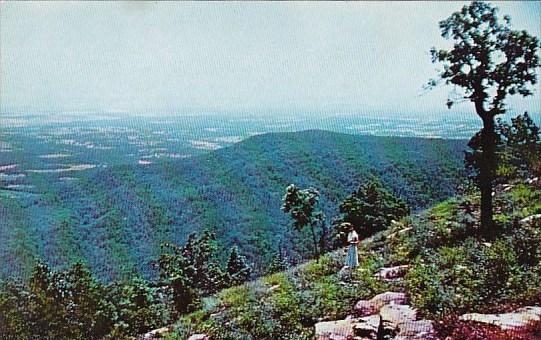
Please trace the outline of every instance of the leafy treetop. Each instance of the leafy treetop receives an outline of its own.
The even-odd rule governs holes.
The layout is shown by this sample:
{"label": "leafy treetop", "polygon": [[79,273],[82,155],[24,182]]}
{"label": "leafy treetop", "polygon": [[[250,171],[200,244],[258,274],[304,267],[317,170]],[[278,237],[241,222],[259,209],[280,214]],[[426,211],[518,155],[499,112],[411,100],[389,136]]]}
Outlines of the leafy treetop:
{"label": "leafy treetop", "polygon": [[[457,102],[465,100],[472,101],[475,105],[477,113],[483,118],[505,113],[504,99],[509,95],[519,94],[523,96],[527,96],[533,94],[529,86],[536,84],[536,68],[540,66],[540,60],[538,55],[539,39],[524,30],[519,31],[511,29],[511,21],[509,16],[503,16],[503,23],[498,17],[496,8],[485,2],[475,1],[439,23],[442,36],[453,41],[453,47],[448,50],[439,50],[432,48],[431,53],[433,62],[443,63],[443,69],[438,76],[448,85],[454,85],[462,88],[462,93],[455,92],[453,97],[449,98],[447,104],[449,108]],[[436,85],[439,81],[433,79],[427,84],[431,87]]]}

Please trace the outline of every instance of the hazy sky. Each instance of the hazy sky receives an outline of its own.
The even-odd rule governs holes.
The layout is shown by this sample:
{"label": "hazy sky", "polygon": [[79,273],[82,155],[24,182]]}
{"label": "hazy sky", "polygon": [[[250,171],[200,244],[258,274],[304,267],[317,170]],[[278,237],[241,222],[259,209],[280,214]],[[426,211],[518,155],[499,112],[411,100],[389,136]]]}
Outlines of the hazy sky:
{"label": "hazy sky", "polygon": [[[439,34],[438,21],[460,8],[463,3],[435,2],[404,3],[372,2],[361,3],[229,2],[225,3],[167,2],[158,3],[148,2],[0,2],[0,111],[57,111],[144,112],[165,110],[169,112],[212,111],[286,112],[293,111],[424,112],[445,111],[444,102],[449,89],[441,89],[419,96],[423,84],[436,73],[428,52],[431,47],[446,44]],[[541,2],[499,2],[500,12],[512,15],[514,27],[541,36]],[[528,100],[511,101],[511,109],[541,111],[541,101],[538,86],[536,96]],[[464,105],[456,110],[469,110],[472,106]]]}

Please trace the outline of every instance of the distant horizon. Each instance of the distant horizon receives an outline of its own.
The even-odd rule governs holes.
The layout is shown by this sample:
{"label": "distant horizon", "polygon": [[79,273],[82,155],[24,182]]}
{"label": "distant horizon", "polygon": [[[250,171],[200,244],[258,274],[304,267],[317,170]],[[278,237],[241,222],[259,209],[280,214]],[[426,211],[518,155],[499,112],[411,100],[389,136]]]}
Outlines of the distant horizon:
{"label": "distant horizon", "polygon": [[[431,46],[442,47],[447,43],[439,34],[438,22],[461,8],[467,2],[436,2],[298,3],[247,3],[63,2],[0,2],[0,114],[33,114],[39,112],[64,114],[75,111],[116,115],[145,115],[170,112],[177,114],[221,114],[238,113],[254,115],[319,113],[324,115],[343,114],[369,114],[432,115],[436,112],[461,114],[474,112],[472,104],[461,104],[448,111],[444,104],[451,87],[442,87],[424,94],[422,87],[436,72],[429,55]],[[513,29],[527,29],[532,35],[541,36],[541,21],[535,13],[541,13],[541,2],[495,2],[501,14],[511,14]],[[537,85],[534,96],[528,98],[514,97],[509,100],[509,110],[518,114],[526,111],[541,112],[541,97]]]}

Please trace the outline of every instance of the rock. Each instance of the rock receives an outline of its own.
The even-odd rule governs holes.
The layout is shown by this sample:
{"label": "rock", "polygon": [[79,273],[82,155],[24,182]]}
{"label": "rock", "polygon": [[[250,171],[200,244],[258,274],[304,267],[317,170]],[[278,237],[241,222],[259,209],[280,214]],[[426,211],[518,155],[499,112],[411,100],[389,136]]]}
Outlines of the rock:
{"label": "rock", "polygon": [[268,288],[267,293],[273,292],[275,290],[281,287],[280,286],[278,283],[277,285],[271,286],[272,287]]}
{"label": "rock", "polygon": [[380,337],[391,337],[395,339],[423,340],[436,339],[433,323],[431,320],[417,320],[416,310],[408,305],[404,305],[388,304],[381,308],[380,312],[381,320]]}
{"label": "rock", "polygon": [[388,239],[392,239],[396,237],[397,235],[406,233],[413,229],[412,227],[407,227],[402,229],[401,229],[388,235],[387,238]]}
{"label": "rock", "polygon": [[422,339],[435,339],[435,332],[432,320],[418,320],[405,323],[401,323],[399,326],[398,334],[395,339],[411,339],[409,340],[417,339],[421,340]]}
{"label": "rock", "polygon": [[398,231],[399,235],[400,234],[406,233],[414,228],[411,227],[408,227],[404,228]]}
{"label": "rock", "polygon": [[397,266],[384,268],[381,268],[379,272],[375,275],[386,281],[390,281],[398,279],[404,277],[410,267],[410,265],[401,265]]}
{"label": "rock", "polygon": [[338,274],[338,277],[342,282],[345,281],[349,280],[351,278],[352,270],[349,266],[343,266],[340,270]]}
{"label": "rock", "polygon": [[524,182],[527,182],[525,183],[531,185],[535,187],[541,187],[541,179],[539,177],[535,177],[535,178],[528,179]]}
{"label": "rock", "polygon": [[174,330],[172,326],[168,326],[157,329],[153,330],[144,334],[142,338],[142,339],[149,340],[158,339],[162,338],[162,336]]}
{"label": "rock", "polygon": [[195,334],[191,336],[186,340],[208,340],[211,338],[205,334]]}
{"label": "rock", "polygon": [[383,306],[390,303],[399,304],[406,304],[406,296],[404,293],[390,292],[384,292],[386,293],[379,294],[375,296],[369,300],[362,300],[358,301],[354,308],[355,313],[361,317],[362,317],[378,313]]}
{"label": "rock", "polygon": [[380,309],[381,322],[384,328],[398,329],[401,323],[407,323],[412,322],[416,320],[416,310],[408,305],[401,305],[392,303],[384,306]]}
{"label": "rock", "polygon": [[528,333],[541,329],[541,307],[534,307],[530,306],[528,307],[521,308],[513,312],[498,314],[489,314],[471,313],[462,315],[459,319],[463,321],[470,321],[495,325],[506,331],[512,331]]}
{"label": "rock", "polygon": [[379,315],[373,315],[364,317],[357,320],[357,322],[353,324],[353,332],[356,337],[360,337],[362,339],[370,340],[374,340],[378,339],[378,332],[380,324],[381,319]]}
{"label": "rock", "polygon": [[336,321],[332,321],[322,322],[316,323],[315,328],[315,340],[348,340],[353,339],[354,335],[353,328],[354,320],[340,320]]}
{"label": "rock", "polygon": [[520,225],[529,225],[536,220],[541,220],[541,214],[535,214],[522,219],[519,222]]}

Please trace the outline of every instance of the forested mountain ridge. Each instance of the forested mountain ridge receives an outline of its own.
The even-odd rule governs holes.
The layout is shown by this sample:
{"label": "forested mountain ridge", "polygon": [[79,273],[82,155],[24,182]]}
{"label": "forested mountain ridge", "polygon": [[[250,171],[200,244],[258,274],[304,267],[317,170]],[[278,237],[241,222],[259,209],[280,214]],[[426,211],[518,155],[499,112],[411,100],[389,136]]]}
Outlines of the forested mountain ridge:
{"label": "forested mountain ridge", "polygon": [[103,279],[118,279],[140,273],[147,277],[155,277],[155,262],[160,253],[160,244],[164,242],[183,243],[190,232],[209,229],[217,233],[219,246],[225,250],[235,243],[257,270],[267,265],[275,252],[281,248],[294,262],[309,254],[305,237],[287,228],[290,222],[280,209],[280,201],[285,186],[292,183],[305,187],[312,186],[320,189],[322,207],[327,216],[336,216],[339,202],[372,175],[378,177],[385,186],[404,199],[413,209],[420,209],[453,195],[457,186],[462,183],[463,153],[467,141],[394,137],[357,136],[317,130],[289,133],[273,133],[255,136],[234,145],[195,157],[173,161],[162,161],[147,165],[119,165],[74,172],[72,181],[59,181],[60,174],[53,173],[29,175],[26,181],[32,181],[37,195],[30,198],[14,200],[2,196],[0,202],[3,218],[0,236],[3,244],[0,255],[7,260],[1,271],[2,277],[26,275],[36,257],[58,267],[81,260],[87,263],[93,272]]}

